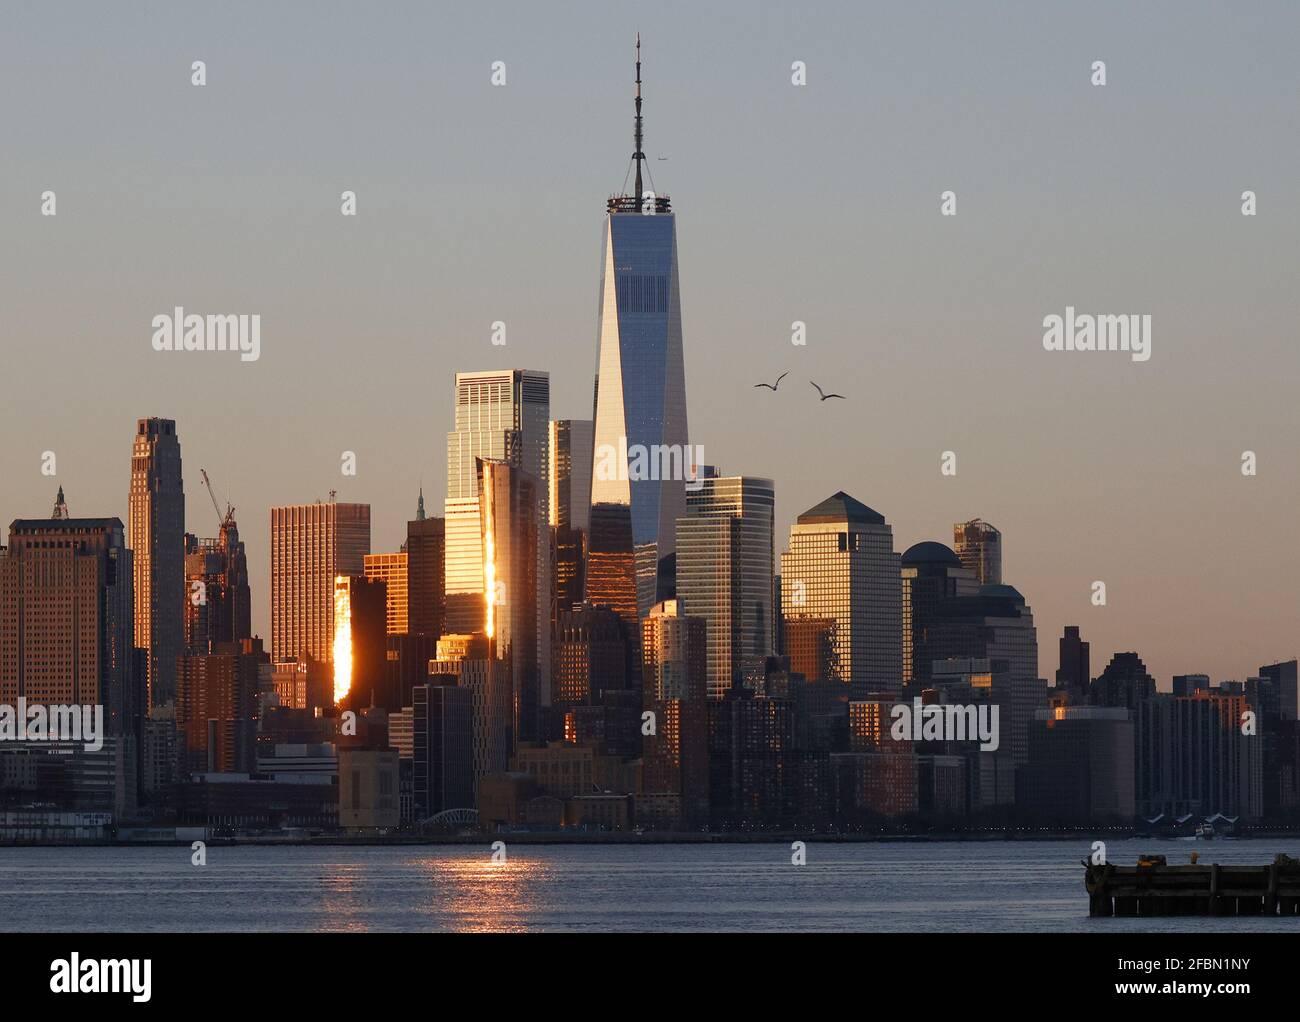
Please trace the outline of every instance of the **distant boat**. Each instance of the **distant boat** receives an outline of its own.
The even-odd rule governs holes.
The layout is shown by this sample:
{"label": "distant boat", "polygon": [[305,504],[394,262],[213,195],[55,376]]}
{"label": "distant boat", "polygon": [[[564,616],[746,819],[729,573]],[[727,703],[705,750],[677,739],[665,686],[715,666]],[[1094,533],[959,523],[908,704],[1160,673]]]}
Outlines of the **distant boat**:
{"label": "distant boat", "polygon": [[1202,840],[1212,840],[1216,835],[1215,827],[1211,824],[1207,822],[1196,825],[1195,830],[1195,838]]}

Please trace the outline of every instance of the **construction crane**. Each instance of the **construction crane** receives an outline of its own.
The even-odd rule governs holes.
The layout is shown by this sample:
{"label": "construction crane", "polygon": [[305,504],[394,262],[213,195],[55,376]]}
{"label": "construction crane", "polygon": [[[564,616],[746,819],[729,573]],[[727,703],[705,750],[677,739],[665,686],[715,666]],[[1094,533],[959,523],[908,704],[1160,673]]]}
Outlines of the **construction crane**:
{"label": "construction crane", "polygon": [[234,521],[234,507],[227,502],[224,516],[221,510],[208,475],[205,470],[200,468],[201,475],[204,485],[208,492],[214,508],[218,516],[220,526],[223,530]]}

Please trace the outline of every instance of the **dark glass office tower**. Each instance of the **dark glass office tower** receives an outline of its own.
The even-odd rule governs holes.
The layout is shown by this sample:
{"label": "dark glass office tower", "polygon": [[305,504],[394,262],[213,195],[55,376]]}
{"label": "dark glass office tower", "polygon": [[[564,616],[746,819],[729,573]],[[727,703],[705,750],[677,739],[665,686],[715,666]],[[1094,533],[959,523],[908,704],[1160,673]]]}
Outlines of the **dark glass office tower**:
{"label": "dark glass office tower", "polygon": [[554,543],[552,610],[553,627],[558,623],[559,615],[572,610],[584,601],[587,546],[590,529],[590,487],[592,474],[593,424],[590,420],[551,420],[549,447],[550,465],[548,482],[550,487],[549,511]]}
{"label": "dark glass office tower", "polygon": [[1017,768],[1027,762],[1029,724],[1047,694],[1045,682],[1039,678],[1037,636],[1031,609],[1017,590],[1008,585],[984,585],[973,595],[953,595],[937,603],[927,629],[925,658],[931,661],[972,658],[989,661],[995,675],[1005,670],[1009,690],[1007,699],[1001,702],[1001,748],[1011,751]]}
{"label": "dark glass office tower", "polygon": [[425,516],[423,496],[421,489],[416,518],[407,522],[407,536],[405,548],[407,554],[408,634],[427,636],[436,640],[445,630],[444,565],[446,542],[444,518]]}
{"label": "dark glass office tower", "polygon": [[538,610],[540,596],[549,590],[537,586],[539,536],[545,517],[540,512],[539,485],[533,476],[510,462],[478,457],[479,492],[485,602],[485,629],[493,658],[509,662],[513,705],[513,732],[516,743],[538,741],[541,708],[550,705],[550,692],[540,689],[541,630],[549,632],[549,618],[539,623]]}
{"label": "dark glass office tower", "polygon": [[1065,626],[1063,635],[1059,641],[1059,658],[1060,666],[1056,673],[1056,688],[1067,694],[1071,702],[1081,704],[1086,703],[1088,690],[1091,683],[1090,670],[1090,643],[1081,640],[1079,626]]}
{"label": "dark glass office tower", "polygon": [[473,703],[471,690],[458,684],[455,675],[436,675],[430,677],[429,683],[415,686],[412,692],[413,795],[415,817],[422,821],[445,810],[471,807],[474,803],[473,745],[472,735]]}
{"label": "dark glass office tower", "polygon": [[185,516],[181,453],[174,419],[150,418],[138,420],[132,451],[128,528],[128,543],[134,554],[134,645],[147,651],[149,707],[160,709],[174,702],[176,659],[184,650],[185,558],[184,522]]}
{"label": "dark glass office tower", "polygon": [[[684,474],[690,474],[675,223],[668,197],[644,189],[639,46],[638,39],[633,192],[609,198],[604,234],[594,414],[592,547],[595,551],[598,522],[619,526],[615,508],[627,508],[636,578],[638,616],[644,617],[655,602],[674,595],[675,522],[686,510]],[[597,602],[600,594],[589,591],[588,600]]]}
{"label": "dark glass office tower", "polygon": [[[337,576],[335,583],[336,632],[335,655],[336,701],[340,709],[358,711],[371,707],[381,707],[391,712],[403,709],[397,694],[389,690],[390,673],[387,666],[387,593],[384,581],[359,575]],[[346,692],[338,692],[341,665],[337,660],[345,651],[350,655],[346,675],[349,685]],[[347,628],[346,644],[339,642],[339,630]],[[340,621],[338,611],[341,606],[346,606],[346,615]]]}
{"label": "dark glass office tower", "polygon": [[913,545],[901,557],[903,632],[903,686],[906,691],[913,686],[923,689],[930,680],[933,655],[930,640],[930,632],[944,602],[952,597],[976,595],[980,586],[973,570],[963,566],[956,553],[941,543],[927,541]]}

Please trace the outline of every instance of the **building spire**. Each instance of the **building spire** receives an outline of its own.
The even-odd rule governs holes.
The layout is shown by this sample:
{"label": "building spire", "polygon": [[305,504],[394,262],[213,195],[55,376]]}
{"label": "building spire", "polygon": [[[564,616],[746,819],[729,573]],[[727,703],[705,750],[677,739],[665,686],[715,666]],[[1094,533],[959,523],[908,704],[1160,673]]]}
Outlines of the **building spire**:
{"label": "building spire", "polygon": [[425,520],[426,516],[422,488],[422,483],[419,490],[419,496],[417,506],[416,520],[421,521]]}
{"label": "building spire", "polygon": [[640,40],[638,31],[636,38],[635,124],[635,150],[632,158],[636,164],[635,171],[635,188],[634,197],[639,204],[642,200],[643,193],[642,172],[642,162],[646,159],[643,150],[641,78]]}
{"label": "building spire", "polygon": [[52,518],[58,520],[66,520],[70,518],[69,511],[65,501],[64,492],[62,486],[60,486],[58,492]]}

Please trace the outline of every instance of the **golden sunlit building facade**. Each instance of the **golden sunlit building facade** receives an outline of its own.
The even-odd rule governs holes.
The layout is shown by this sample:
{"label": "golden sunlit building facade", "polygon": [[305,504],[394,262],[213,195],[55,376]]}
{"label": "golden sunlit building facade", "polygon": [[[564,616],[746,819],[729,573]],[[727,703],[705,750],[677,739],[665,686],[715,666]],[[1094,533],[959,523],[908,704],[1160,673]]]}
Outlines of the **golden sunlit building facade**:
{"label": "golden sunlit building facade", "polygon": [[302,655],[325,663],[333,659],[336,577],[343,575],[364,576],[364,559],[370,548],[370,508],[368,504],[331,502],[275,507],[270,510],[271,590],[271,645],[274,662],[295,660]]}
{"label": "golden sunlit building facade", "polygon": [[367,554],[364,559],[364,573],[368,579],[384,581],[386,587],[386,630],[388,635],[407,634],[409,626],[408,554],[404,552]]}
{"label": "golden sunlit building facade", "polygon": [[787,622],[797,618],[817,618],[833,620],[830,677],[848,686],[850,697],[857,700],[899,696],[902,684],[902,608],[900,558],[893,548],[892,530],[882,515],[841,491],[799,516],[791,530],[788,549],[781,557],[782,612]]}

